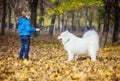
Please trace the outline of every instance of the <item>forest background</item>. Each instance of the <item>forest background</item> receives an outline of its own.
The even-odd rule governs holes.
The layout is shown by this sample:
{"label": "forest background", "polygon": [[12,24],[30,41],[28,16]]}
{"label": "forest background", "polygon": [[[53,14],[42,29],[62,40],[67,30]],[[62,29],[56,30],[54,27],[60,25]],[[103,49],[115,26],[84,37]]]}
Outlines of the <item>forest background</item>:
{"label": "forest background", "polygon": [[[86,28],[89,27],[95,27],[96,31],[98,31],[99,34],[100,32],[100,38],[101,38],[100,42],[100,46],[103,47],[105,46],[108,36],[109,31],[110,32],[112,37],[111,38],[110,40],[113,42],[118,42],[119,38],[120,22],[120,1],[118,0],[0,0],[1,16],[0,14],[1,30],[0,32],[2,36],[3,35],[5,34],[5,29],[8,28],[12,28],[15,32],[17,28],[17,21],[21,14],[21,12],[23,9],[27,9],[31,11],[32,15],[31,16],[31,21],[33,26],[46,30],[47,31],[49,36],[53,36],[53,35],[56,31],[57,30],[61,32],[62,31],[67,30],[65,29],[72,31],[86,31]],[[40,33],[35,33],[34,37],[35,36],[38,36],[36,35]]]}

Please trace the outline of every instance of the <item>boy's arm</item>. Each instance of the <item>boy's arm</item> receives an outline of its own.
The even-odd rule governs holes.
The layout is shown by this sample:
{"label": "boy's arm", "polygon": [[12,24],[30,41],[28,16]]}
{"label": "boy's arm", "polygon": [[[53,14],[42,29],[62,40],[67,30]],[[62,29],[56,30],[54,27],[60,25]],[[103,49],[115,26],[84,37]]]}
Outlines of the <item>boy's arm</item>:
{"label": "boy's arm", "polygon": [[18,31],[20,32],[24,30],[24,28],[23,24],[19,25],[18,26]]}
{"label": "boy's arm", "polygon": [[32,26],[30,27],[35,29],[32,30],[36,29],[34,30],[36,31],[40,31],[40,28],[36,28]]}
{"label": "boy's arm", "polygon": [[31,25],[29,21],[25,23],[26,25],[26,27],[27,31],[32,32],[34,32],[36,29],[32,26]]}

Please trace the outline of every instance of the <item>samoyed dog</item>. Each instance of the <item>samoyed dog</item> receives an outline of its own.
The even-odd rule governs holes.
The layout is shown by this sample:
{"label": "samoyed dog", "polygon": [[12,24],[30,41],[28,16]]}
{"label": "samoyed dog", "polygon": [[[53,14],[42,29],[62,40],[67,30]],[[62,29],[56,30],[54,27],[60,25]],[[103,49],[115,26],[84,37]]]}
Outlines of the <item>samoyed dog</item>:
{"label": "samoyed dog", "polygon": [[68,61],[70,61],[74,59],[76,59],[74,60],[78,59],[78,54],[83,54],[88,53],[92,61],[96,61],[96,54],[99,49],[99,37],[96,31],[94,30],[88,30],[88,31],[84,33],[82,37],[80,38],[74,35],[68,31],[65,31],[60,34],[60,36],[57,36],[59,37],[57,38],[62,40],[62,44],[64,45],[64,49],[67,51],[68,55]]}

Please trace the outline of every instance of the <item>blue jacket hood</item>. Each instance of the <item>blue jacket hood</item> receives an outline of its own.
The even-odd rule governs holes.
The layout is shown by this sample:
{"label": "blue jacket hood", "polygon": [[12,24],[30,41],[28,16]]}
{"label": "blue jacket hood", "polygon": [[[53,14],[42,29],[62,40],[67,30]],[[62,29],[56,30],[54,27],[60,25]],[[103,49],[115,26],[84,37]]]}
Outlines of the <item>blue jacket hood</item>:
{"label": "blue jacket hood", "polygon": [[22,18],[19,18],[18,22],[19,24],[23,24],[24,21],[29,20],[25,17],[20,17]]}

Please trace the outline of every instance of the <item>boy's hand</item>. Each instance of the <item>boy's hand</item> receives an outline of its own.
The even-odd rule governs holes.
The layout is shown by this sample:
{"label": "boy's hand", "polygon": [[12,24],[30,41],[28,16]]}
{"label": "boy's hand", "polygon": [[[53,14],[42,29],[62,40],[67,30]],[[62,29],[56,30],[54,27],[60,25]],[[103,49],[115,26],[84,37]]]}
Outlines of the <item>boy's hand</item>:
{"label": "boy's hand", "polygon": [[36,31],[40,31],[40,29],[38,28],[36,28]]}

